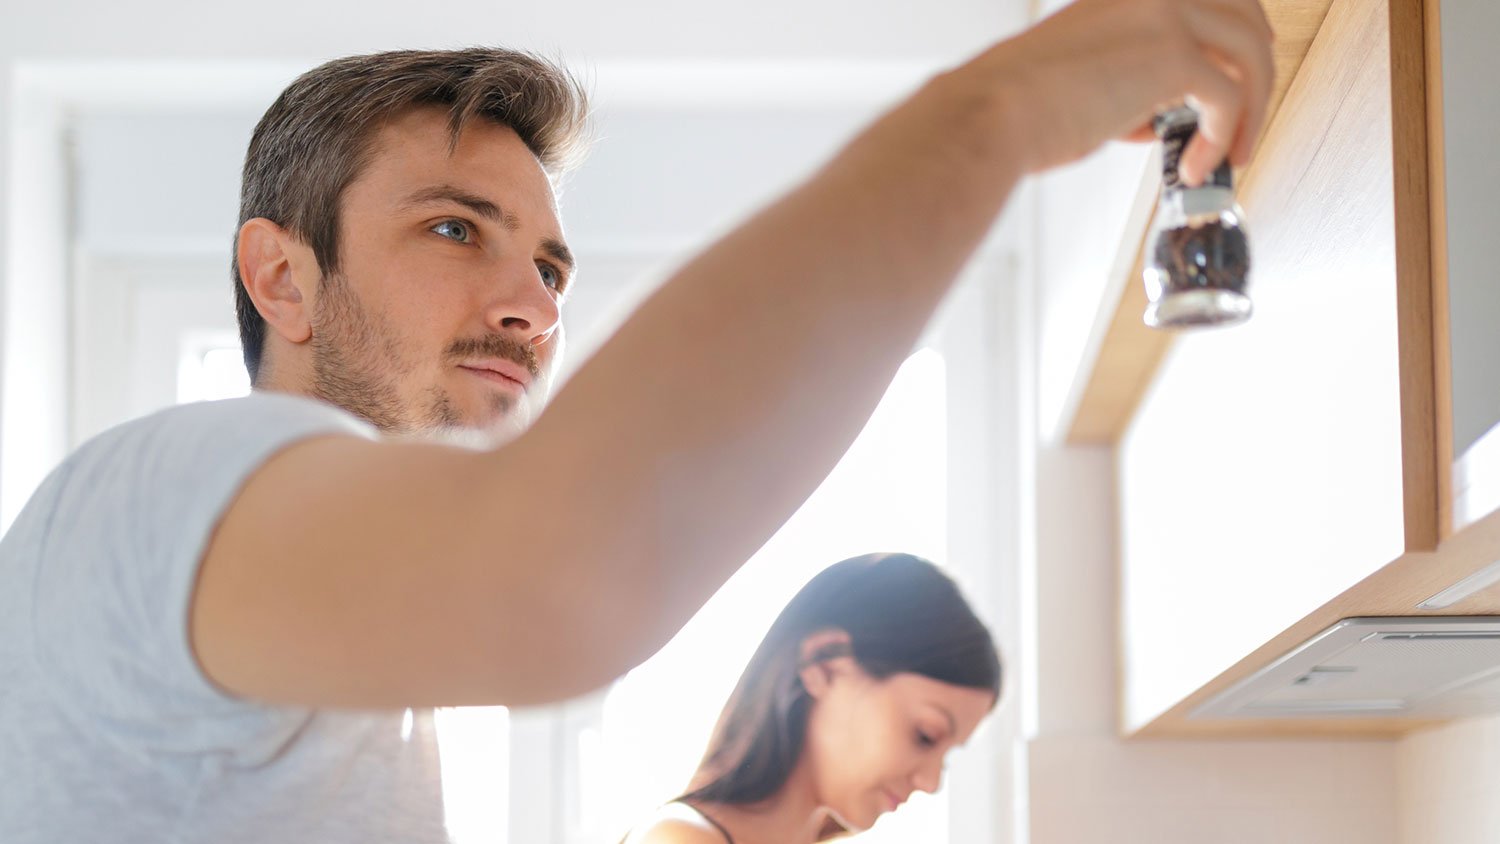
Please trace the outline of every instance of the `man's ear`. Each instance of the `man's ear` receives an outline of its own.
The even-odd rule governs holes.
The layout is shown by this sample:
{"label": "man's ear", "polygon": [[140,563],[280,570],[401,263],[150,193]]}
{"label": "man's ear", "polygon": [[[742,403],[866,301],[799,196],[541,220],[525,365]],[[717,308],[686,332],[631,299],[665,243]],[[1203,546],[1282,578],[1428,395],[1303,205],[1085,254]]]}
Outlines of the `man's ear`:
{"label": "man's ear", "polygon": [[308,250],[282,227],[265,218],[253,218],[244,223],[239,232],[236,258],[242,281],[249,296],[272,331],[291,343],[304,343],[311,337],[311,290],[298,285],[311,285],[311,280],[297,278],[293,271],[293,253]]}
{"label": "man's ear", "polygon": [[826,629],[814,633],[803,639],[799,652],[799,675],[804,687],[812,698],[819,699],[825,695],[837,677],[848,674],[855,666],[852,654],[852,642],[848,632],[838,629]]}

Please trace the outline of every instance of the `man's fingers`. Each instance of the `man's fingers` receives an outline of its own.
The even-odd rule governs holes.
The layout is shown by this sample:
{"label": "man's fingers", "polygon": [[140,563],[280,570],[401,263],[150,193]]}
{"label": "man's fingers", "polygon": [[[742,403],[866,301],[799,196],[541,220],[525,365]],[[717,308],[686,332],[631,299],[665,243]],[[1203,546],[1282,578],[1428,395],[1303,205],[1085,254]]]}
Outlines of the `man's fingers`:
{"label": "man's fingers", "polygon": [[1227,157],[1237,164],[1246,163],[1264,123],[1268,100],[1275,78],[1270,44],[1274,35],[1257,0],[1076,0],[1016,40],[995,47],[985,67],[1001,70],[1001,77],[1024,80],[1016,96],[1037,111],[1074,109],[1070,124],[1078,130],[1068,137],[1018,131],[1018,146],[1028,151],[1029,167],[1041,169],[1078,158],[1111,136],[1130,141],[1148,141],[1155,135],[1142,123],[1155,108],[1187,98],[1200,109],[1200,133],[1184,153],[1182,175],[1189,184],[1197,184]]}
{"label": "man's fingers", "polygon": [[1205,4],[1191,7],[1188,14],[1191,29],[1211,60],[1221,65],[1227,74],[1243,86],[1244,112],[1227,151],[1235,164],[1247,164],[1251,149],[1261,130],[1274,80],[1275,69],[1270,47],[1273,36],[1257,6],[1254,20],[1248,25],[1245,9]]}
{"label": "man's fingers", "polygon": [[1204,5],[1212,5],[1236,16],[1242,23],[1261,35],[1268,44],[1275,41],[1275,33],[1261,3],[1256,0],[1205,0]]}
{"label": "man's fingers", "polygon": [[1189,100],[1199,113],[1198,131],[1183,154],[1179,170],[1182,180],[1189,186],[1198,186],[1226,158],[1242,124],[1246,97],[1242,86],[1205,57],[1196,61],[1192,84],[1188,94]]}

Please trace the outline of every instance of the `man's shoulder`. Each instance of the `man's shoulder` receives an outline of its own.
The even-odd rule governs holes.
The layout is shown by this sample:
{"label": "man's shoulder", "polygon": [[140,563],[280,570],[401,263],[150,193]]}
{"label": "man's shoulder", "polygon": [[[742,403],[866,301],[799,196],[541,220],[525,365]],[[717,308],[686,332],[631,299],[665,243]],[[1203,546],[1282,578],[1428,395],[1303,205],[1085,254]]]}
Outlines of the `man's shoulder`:
{"label": "man's shoulder", "polygon": [[373,438],[374,432],[368,424],[339,408],[315,399],[275,392],[256,392],[242,397],[177,405],[120,424],[101,433],[83,444],[70,458],[82,460],[116,453],[132,444],[159,441],[169,447],[191,446],[196,442],[240,446],[247,440],[263,442],[296,438],[312,432],[343,433]]}
{"label": "man's shoulder", "polygon": [[86,441],[50,473],[32,499],[43,508],[93,506],[112,501],[120,504],[148,491],[155,498],[182,500],[235,487],[250,472],[276,452],[296,441],[322,435],[345,435],[374,439],[374,431],[367,423],[338,408],[319,401],[287,394],[258,392],[244,397],[174,406],[120,424]]}
{"label": "man's shoulder", "polygon": [[10,552],[94,558],[100,548],[110,549],[107,558],[136,558],[148,554],[197,562],[204,540],[248,477],[275,454],[298,441],[326,435],[374,437],[369,425],[340,409],[318,401],[285,394],[257,393],[245,397],[175,406],[121,424],[86,441],[44,478],[14,521]]}
{"label": "man's shoulder", "polygon": [[347,429],[354,433],[368,432],[368,425],[343,409],[316,399],[281,392],[257,391],[240,397],[208,401],[193,402],[172,406],[124,423],[100,436],[121,430],[222,425],[238,425],[248,421],[257,423],[281,420],[291,424],[312,423]]}

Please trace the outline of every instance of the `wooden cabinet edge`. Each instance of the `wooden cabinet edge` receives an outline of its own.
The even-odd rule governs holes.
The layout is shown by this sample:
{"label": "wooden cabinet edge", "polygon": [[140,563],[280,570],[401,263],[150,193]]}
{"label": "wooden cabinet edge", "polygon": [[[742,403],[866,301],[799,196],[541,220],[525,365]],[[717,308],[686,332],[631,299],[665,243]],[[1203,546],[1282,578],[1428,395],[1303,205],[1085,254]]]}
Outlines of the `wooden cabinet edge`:
{"label": "wooden cabinet edge", "polygon": [[1439,421],[1446,396],[1439,398],[1437,352],[1440,341],[1446,347],[1446,332],[1439,330],[1434,299],[1447,297],[1437,293],[1432,264],[1434,230],[1430,221],[1429,172],[1429,134],[1427,42],[1423,0],[1388,0],[1391,80],[1391,114],[1398,336],[1400,367],[1403,489],[1407,551],[1420,551],[1436,549],[1441,537],[1442,514],[1448,511],[1446,473],[1439,469],[1450,461],[1439,444],[1440,432],[1450,429]]}

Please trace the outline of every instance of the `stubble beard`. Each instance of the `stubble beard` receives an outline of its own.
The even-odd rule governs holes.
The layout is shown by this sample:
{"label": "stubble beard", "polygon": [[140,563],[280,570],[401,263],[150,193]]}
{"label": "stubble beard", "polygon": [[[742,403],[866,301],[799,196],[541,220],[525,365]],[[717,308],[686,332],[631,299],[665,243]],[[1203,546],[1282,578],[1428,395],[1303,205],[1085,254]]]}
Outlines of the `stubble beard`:
{"label": "stubble beard", "polygon": [[[311,348],[313,373],[312,394],[350,412],[388,434],[411,435],[453,432],[480,432],[481,426],[466,421],[451,395],[439,385],[431,385],[414,404],[402,400],[400,381],[416,368],[399,343],[399,333],[377,314],[362,306],[343,273],[334,273],[321,280],[319,300],[312,316]],[[458,341],[445,351],[445,358],[460,358],[466,355],[506,358],[524,364],[535,378],[540,370],[532,349],[500,334],[485,337]],[[482,427],[494,435],[512,435],[529,423],[526,407],[507,394],[489,395],[490,422]]]}
{"label": "stubble beard", "polygon": [[403,353],[395,330],[362,306],[342,272],[325,276],[320,282],[320,294],[312,316],[311,348],[313,373],[311,390],[316,397],[345,409],[388,434],[410,434],[458,426],[462,421],[450,397],[436,385],[416,413],[403,401],[399,387],[401,379],[412,371],[413,366]]}

